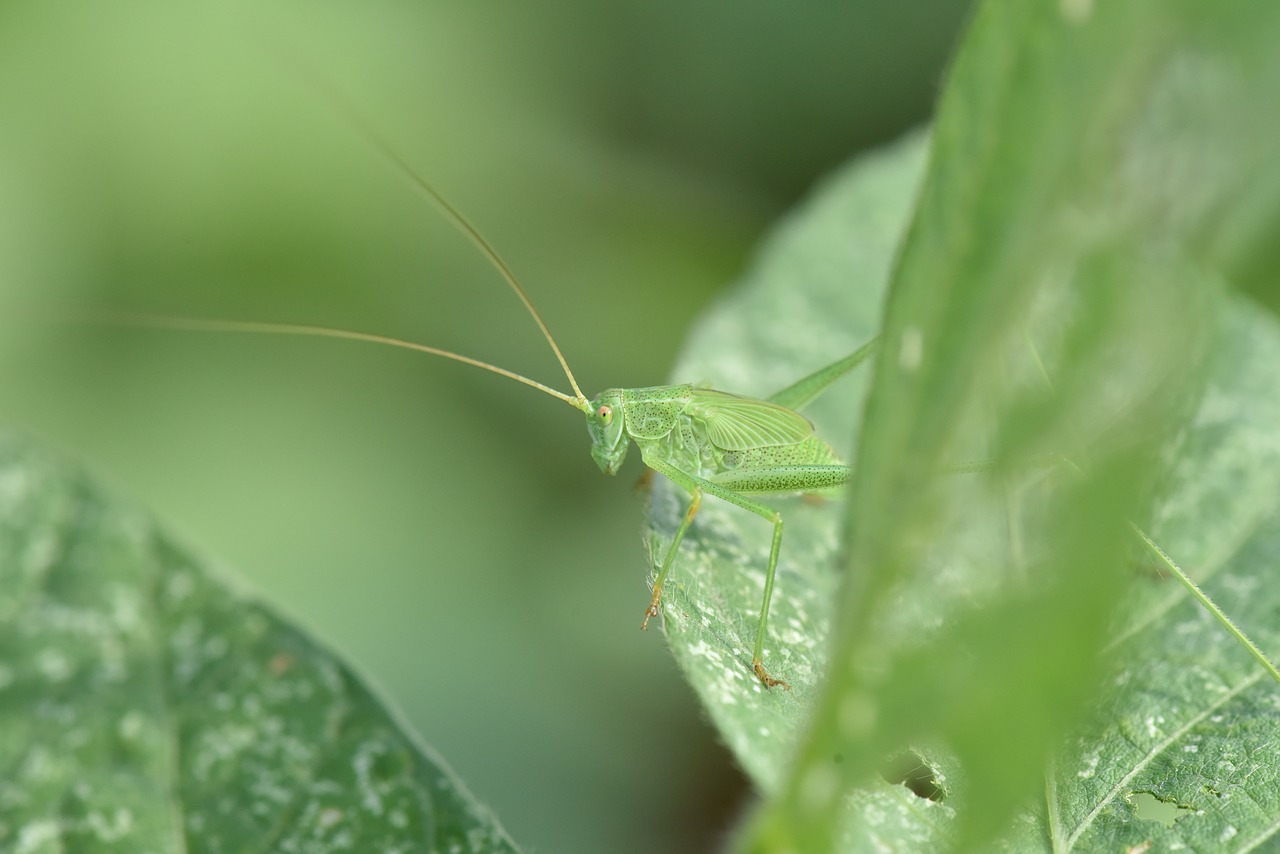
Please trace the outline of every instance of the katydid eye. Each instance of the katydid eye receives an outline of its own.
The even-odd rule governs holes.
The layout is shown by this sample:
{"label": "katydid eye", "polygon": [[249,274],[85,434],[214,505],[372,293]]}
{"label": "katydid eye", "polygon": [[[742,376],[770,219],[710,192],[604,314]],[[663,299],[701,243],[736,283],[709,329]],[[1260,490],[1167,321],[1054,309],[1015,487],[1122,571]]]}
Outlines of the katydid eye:
{"label": "katydid eye", "polygon": [[601,405],[597,411],[597,415],[601,420],[603,424],[607,425],[612,421],[613,409],[607,405]]}

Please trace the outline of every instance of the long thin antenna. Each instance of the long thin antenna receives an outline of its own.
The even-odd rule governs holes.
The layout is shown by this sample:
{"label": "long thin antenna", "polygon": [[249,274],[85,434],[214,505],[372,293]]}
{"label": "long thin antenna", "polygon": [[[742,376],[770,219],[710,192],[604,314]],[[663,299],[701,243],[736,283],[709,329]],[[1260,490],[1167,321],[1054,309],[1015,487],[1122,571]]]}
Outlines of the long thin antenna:
{"label": "long thin antenna", "polygon": [[482,252],[515,292],[538,326],[558,360],[579,402],[586,399],[550,331],[515,275],[498,253],[469,221],[430,184],[415,171],[410,165],[374,127],[353,104],[346,99],[333,87],[325,85],[318,75],[307,73],[318,90],[341,116],[410,181],[412,185]]}
{"label": "long thin antenna", "polygon": [[282,334],[335,338],[369,342],[412,350],[442,357],[480,368],[530,386],[557,398],[582,411],[589,411],[589,405],[581,393],[575,398],[551,388],[539,382],[491,364],[442,349],[390,337],[335,328],[290,324],[173,317],[141,314],[112,314],[95,315],[91,321],[98,323],[195,331]]}

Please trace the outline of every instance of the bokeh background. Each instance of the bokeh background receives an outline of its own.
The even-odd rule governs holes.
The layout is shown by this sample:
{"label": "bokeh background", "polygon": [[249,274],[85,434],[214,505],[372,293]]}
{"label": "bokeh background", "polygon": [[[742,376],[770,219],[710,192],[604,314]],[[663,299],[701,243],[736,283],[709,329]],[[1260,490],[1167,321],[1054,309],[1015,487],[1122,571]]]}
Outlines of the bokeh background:
{"label": "bokeh background", "polygon": [[333,341],[133,330],[74,322],[102,309],[343,326],[448,347],[565,387],[531,321],[486,262],[317,96],[298,62],[346,94],[402,153],[476,223],[523,278],[587,391],[665,382],[689,321],[742,270],[761,231],[836,164],[927,119],[968,4],[963,2],[523,2],[194,4],[141,0],[105,3],[10,0],[0,6],[0,419],[59,446],[152,508],[177,535],[315,634],[364,673],[531,851],[700,851],[712,847],[750,795],[672,666],[659,632],[637,630],[647,599],[637,462],[610,482],[592,464],[580,416],[536,392],[464,367],[394,350]]}

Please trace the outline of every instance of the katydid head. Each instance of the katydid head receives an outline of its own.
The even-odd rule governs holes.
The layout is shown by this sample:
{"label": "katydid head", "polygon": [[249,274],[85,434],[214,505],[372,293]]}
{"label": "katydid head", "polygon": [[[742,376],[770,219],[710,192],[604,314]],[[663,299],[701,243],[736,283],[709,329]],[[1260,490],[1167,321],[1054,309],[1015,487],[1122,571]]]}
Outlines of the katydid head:
{"label": "katydid head", "polygon": [[585,410],[587,418],[587,428],[592,441],[592,456],[603,473],[610,475],[616,474],[626,455],[629,445],[624,428],[625,412],[622,389],[609,389],[596,396]]}

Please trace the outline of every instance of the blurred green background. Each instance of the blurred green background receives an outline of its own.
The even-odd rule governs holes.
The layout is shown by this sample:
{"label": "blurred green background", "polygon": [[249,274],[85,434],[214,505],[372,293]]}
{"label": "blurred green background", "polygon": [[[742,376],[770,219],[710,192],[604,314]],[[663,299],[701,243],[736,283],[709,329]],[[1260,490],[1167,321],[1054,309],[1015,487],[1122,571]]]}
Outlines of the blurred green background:
{"label": "blurred green background", "polygon": [[532,391],[467,368],[393,350],[332,341],[113,329],[66,321],[99,308],[341,326],[448,347],[564,387],[554,362],[522,308],[476,251],[409,188],[280,58],[298,56],[346,94],[399,150],[477,224],[524,280],[587,391],[665,382],[689,320],[741,271],[760,232],[835,164],[926,119],[967,4],[587,2],[327,3],[203,7],[176,2],[62,3],[11,1],[0,6],[0,418],[63,448],[150,506],[180,536],[314,632],[370,677],[524,845],[536,851],[698,851],[713,846],[747,794],[675,671],[659,633],[637,630],[647,598],[636,463],[611,483],[592,464],[580,416]]}

